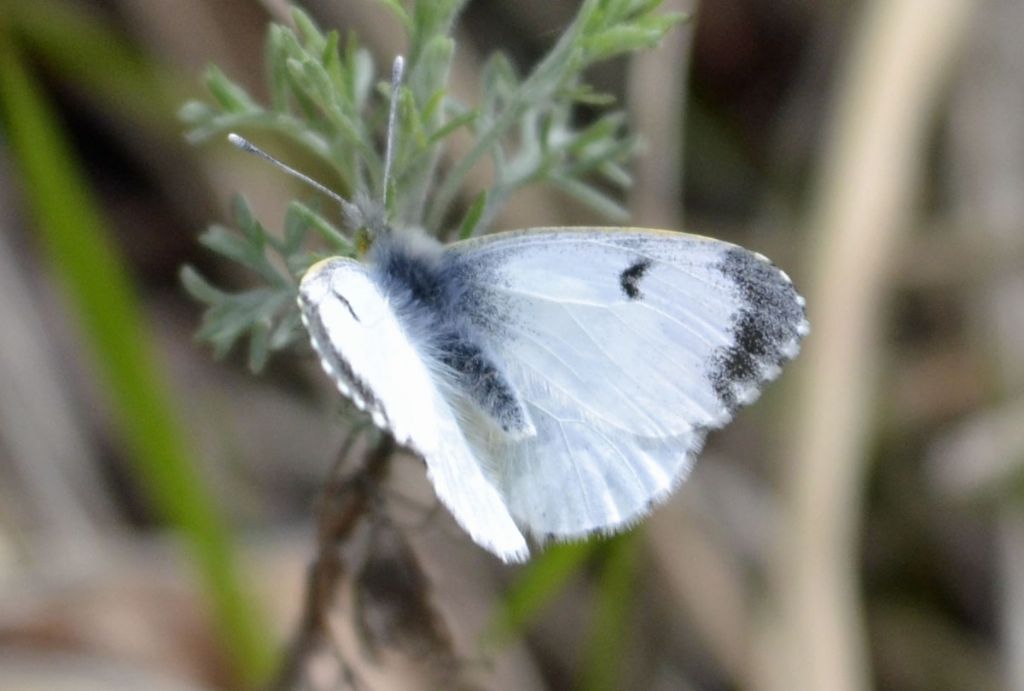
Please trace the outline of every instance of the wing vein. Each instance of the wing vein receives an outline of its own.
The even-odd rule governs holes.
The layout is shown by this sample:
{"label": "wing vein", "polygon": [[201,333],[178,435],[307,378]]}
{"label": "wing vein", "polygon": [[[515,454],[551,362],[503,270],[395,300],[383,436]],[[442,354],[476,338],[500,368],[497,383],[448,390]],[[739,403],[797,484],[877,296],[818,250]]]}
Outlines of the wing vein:
{"label": "wing vein", "polygon": [[[573,401],[582,408],[590,412],[593,418],[603,420],[612,426],[627,432],[633,431],[605,415],[574,395],[565,387],[545,376],[541,372],[535,365],[521,358],[515,358],[516,362],[534,372],[537,379],[544,382],[549,387],[556,389],[561,392],[566,400]],[[573,375],[582,380],[579,374],[542,341],[527,330],[520,329],[516,331],[532,342],[538,347],[566,366]],[[626,395],[618,385],[613,384],[621,399],[656,427],[660,427],[647,411],[637,405],[630,397]]]}
{"label": "wing vein", "polygon": [[[590,301],[556,298],[533,292],[505,286],[492,286],[486,288],[491,291],[497,291],[526,298],[549,303],[564,307],[570,305],[612,311],[610,304]],[[694,335],[694,337],[708,346],[716,347],[725,343],[717,342],[663,310],[647,302],[639,302],[637,306],[649,309],[670,322]],[[690,315],[694,317],[694,321],[709,327],[709,330],[717,330],[709,323],[702,319],[698,318],[692,310],[686,310]]]}

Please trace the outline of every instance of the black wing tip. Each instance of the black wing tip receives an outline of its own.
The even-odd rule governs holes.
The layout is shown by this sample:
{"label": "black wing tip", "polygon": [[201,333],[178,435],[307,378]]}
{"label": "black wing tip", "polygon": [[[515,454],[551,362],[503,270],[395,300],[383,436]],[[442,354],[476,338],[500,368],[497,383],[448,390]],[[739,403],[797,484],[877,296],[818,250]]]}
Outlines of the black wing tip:
{"label": "black wing tip", "polygon": [[708,377],[723,406],[730,412],[757,399],[764,384],[778,377],[784,364],[799,354],[801,339],[811,331],[806,315],[804,298],[798,294],[789,276],[762,255],[737,247],[733,247],[726,251],[717,268],[731,281],[743,307],[733,315],[732,344],[716,349],[709,362]]}

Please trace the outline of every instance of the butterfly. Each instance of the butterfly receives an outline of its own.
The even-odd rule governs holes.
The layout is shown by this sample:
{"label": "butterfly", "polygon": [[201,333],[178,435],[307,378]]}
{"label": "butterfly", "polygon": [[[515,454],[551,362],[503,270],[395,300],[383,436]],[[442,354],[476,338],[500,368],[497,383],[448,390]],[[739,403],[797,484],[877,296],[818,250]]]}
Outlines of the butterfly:
{"label": "butterfly", "polygon": [[509,563],[529,558],[528,534],[543,542],[612,533],[636,524],[684,480],[709,431],[723,426],[795,357],[809,328],[802,298],[787,275],[762,256],[732,244],[696,235],[638,228],[556,227],[504,232],[444,245],[420,232],[390,227],[380,210],[342,201],[350,226],[368,229],[372,243],[363,260],[334,256],[312,266],[301,280],[298,299],[303,321],[323,368],[344,396],[370,415],[375,424],[423,458],[437,496],[476,543]]}

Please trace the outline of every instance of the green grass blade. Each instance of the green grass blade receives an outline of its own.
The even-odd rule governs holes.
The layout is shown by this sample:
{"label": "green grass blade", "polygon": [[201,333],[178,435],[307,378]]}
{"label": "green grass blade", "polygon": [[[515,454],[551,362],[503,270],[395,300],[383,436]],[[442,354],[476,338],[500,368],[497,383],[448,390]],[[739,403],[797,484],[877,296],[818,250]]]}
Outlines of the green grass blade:
{"label": "green grass blade", "polygon": [[466,214],[461,224],[457,237],[461,240],[468,239],[474,235],[487,204],[487,194],[486,190],[482,190],[476,197]]}
{"label": "green grass blade", "polygon": [[164,384],[157,372],[140,310],[127,272],[108,237],[105,226],[50,106],[26,69],[13,38],[0,21],[0,108],[6,140],[17,162],[42,245],[79,318],[82,331],[91,346],[125,442],[156,508],[185,538],[206,588],[220,632],[241,676],[250,683],[265,677],[272,661],[265,628],[252,602],[244,596],[233,559],[228,533],[193,465],[193,454]]}
{"label": "green grass blade", "polygon": [[634,531],[616,536],[609,541],[599,585],[594,620],[584,654],[579,687],[584,691],[614,691],[622,687],[622,664],[628,645],[628,623],[633,599],[638,532]]}
{"label": "green grass blade", "polygon": [[544,606],[562,590],[569,580],[583,565],[601,543],[598,539],[583,542],[565,543],[550,546],[527,565],[517,581],[508,592],[484,639],[489,646],[497,647],[522,634],[533,619],[540,613]]}
{"label": "green grass blade", "polygon": [[167,141],[180,139],[179,127],[174,116],[174,105],[194,90],[192,80],[154,63],[128,42],[112,27],[92,13],[71,3],[46,0],[27,2],[0,0],[0,12],[6,13],[12,31],[31,51],[33,56],[70,83],[74,83],[98,103],[110,105],[112,113],[125,116]]}

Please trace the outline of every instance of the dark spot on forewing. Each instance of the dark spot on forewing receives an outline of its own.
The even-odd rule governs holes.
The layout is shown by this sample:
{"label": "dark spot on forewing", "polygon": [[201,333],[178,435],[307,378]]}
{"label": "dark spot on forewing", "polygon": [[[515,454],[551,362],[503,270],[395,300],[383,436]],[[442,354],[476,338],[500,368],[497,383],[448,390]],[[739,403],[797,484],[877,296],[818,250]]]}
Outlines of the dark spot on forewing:
{"label": "dark spot on forewing", "polygon": [[800,329],[805,320],[804,309],[793,285],[778,268],[756,255],[740,248],[728,250],[717,268],[731,281],[741,304],[732,318],[732,344],[716,349],[710,358],[708,376],[718,398],[727,409],[733,410],[740,405],[739,396],[746,390],[757,387],[794,354],[789,349],[795,347],[801,336]]}
{"label": "dark spot on forewing", "polygon": [[635,262],[620,273],[620,286],[624,294],[631,300],[639,300],[642,296],[639,286],[639,282],[651,266],[651,260],[645,258]]}

